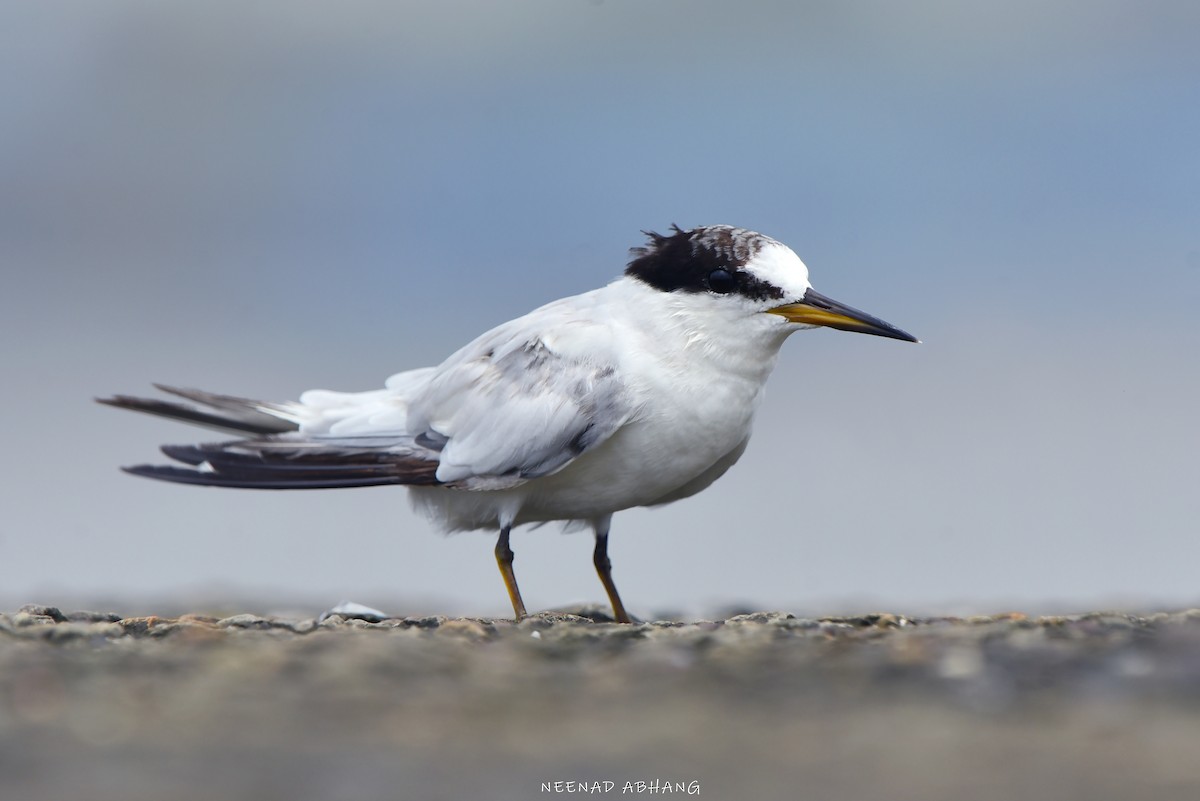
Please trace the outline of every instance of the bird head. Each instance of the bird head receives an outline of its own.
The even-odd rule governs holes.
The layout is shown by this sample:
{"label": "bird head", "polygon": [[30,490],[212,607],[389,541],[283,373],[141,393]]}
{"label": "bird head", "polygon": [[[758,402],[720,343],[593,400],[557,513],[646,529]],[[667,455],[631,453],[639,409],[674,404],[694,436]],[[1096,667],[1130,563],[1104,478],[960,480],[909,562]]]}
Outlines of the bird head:
{"label": "bird head", "polygon": [[817,293],[809,284],[807,268],[790,248],[757,232],[721,224],[684,230],[675,225],[667,236],[647,231],[648,244],[634,250],[625,274],[661,291],[687,297],[689,304],[701,307],[706,313],[750,317],[763,325],[785,334],[802,328],[825,327],[916,342],[916,338],[882,320]]}

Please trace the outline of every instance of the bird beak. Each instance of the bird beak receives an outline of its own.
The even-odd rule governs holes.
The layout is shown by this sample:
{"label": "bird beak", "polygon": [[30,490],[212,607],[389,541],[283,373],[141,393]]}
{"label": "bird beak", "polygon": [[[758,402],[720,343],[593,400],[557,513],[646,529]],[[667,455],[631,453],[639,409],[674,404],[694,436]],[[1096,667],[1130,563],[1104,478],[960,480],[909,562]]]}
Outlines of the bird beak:
{"label": "bird beak", "polygon": [[868,334],[914,342],[920,342],[916,338],[882,320],[826,297],[809,288],[806,292],[801,302],[782,305],[769,310],[770,313],[782,316],[791,322],[807,325],[828,327],[841,330]]}

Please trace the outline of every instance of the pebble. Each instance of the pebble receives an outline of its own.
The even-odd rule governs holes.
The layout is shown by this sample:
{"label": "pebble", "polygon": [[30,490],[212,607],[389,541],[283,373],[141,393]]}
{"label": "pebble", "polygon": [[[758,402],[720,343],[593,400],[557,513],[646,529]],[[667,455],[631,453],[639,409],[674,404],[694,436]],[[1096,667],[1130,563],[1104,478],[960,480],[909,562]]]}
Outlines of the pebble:
{"label": "pebble", "polygon": [[[795,787],[808,787],[834,765],[852,775],[929,776],[937,783],[961,761],[964,780],[942,795],[909,793],[914,799],[1005,798],[1012,794],[974,795],[982,765],[995,764],[990,780],[998,787],[1021,771],[1012,754],[1047,753],[1041,776],[1057,775],[1082,754],[1100,753],[1089,768],[1122,777],[1139,753],[1160,772],[1171,794],[1145,795],[1128,786],[1070,797],[1163,799],[1192,798],[1196,720],[1200,704],[1200,610],[1034,616],[1009,613],[968,618],[922,617],[886,611],[843,617],[806,617],[783,611],[739,611],[722,619],[616,624],[587,608],[554,610],[521,621],[434,615],[369,619],[333,614],[322,620],[256,613],[133,617],[31,605],[0,615],[0,752],[23,771],[0,771],[0,798],[29,798],[28,765],[53,778],[84,760],[73,793],[52,782],[38,801],[66,798],[162,798],[162,787],[195,785],[212,791],[195,798],[288,798],[307,801],[328,797],[331,775],[351,786],[366,768],[397,766],[395,777],[363,797],[530,797],[546,778],[598,763],[618,779],[660,769],[663,743],[699,756],[691,769],[713,798],[733,759],[757,759],[766,778],[795,767]],[[493,785],[465,793],[437,783],[407,795],[396,789],[426,763],[439,782],[484,771],[492,782],[541,755],[538,770],[496,793]],[[92,787],[96,775],[151,782],[120,793],[120,784]],[[295,771],[294,754],[328,756],[318,770]],[[185,781],[163,782],[163,766],[196,765]],[[887,792],[838,793],[826,784],[820,798],[885,797]],[[270,754],[279,754],[272,784],[262,784]],[[746,797],[766,797],[778,792],[759,783]],[[640,770],[628,765],[639,752],[650,755]],[[1117,724],[1140,714],[1121,737]],[[739,775],[737,792],[759,771]],[[213,783],[239,775],[238,788]],[[1151,750],[1145,739],[1157,726],[1160,733]]]}
{"label": "pebble", "polygon": [[[857,671],[867,679],[900,670],[909,682],[928,685],[969,680],[971,688],[989,682],[1048,686],[1084,677],[1094,684],[1158,681],[1200,686],[1200,609],[1139,615],[1109,612],[1034,617],[1013,613],[963,618],[915,618],[887,612],[840,618],[805,618],[783,611],[745,612],[717,621],[660,621],[629,625],[606,622],[593,608],[567,609],[533,614],[518,624],[505,620],[443,617],[378,618],[329,614],[312,620],[243,613],[219,618],[207,615],[121,617],[111,612],[62,611],[57,607],[29,604],[0,617],[0,645],[15,638],[61,646],[103,648],[124,640],[254,642],[256,638],[299,643],[316,633],[358,633],[380,639],[407,631],[433,649],[440,643],[518,645],[538,641],[537,654],[554,655],[570,664],[586,664],[592,654],[608,660],[626,655],[653,665],[699,670],[719,665],[722,671],[743,664],[767,663],[800,669]],[[877,642],[887,643],[885,648],[854,647]]]}

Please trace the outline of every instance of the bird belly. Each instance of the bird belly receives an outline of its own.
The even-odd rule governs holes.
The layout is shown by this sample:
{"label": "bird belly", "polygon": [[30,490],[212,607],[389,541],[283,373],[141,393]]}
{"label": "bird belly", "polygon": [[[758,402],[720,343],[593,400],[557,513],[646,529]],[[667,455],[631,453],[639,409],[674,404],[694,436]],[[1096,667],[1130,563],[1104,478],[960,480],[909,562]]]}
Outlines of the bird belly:
{"label": "bird belly", "polygon": [[527,494],[518,519],[525,520],[587,519],[634,507],[658,504],[707,473],[733,451],[738,451],[747,434],[740,432],[735,436],[725,436],[709,431],[684,432],[655,430],[652,425],[635,423],[622,429],[594,450],[581,456],[558,473],[525,484]]}
{"label": "bird belly", "polygon": [[719,392],[705,399],[712,407],[678,408],[643,415],[557,472],[504,490],[467,490],[432,487],[410,487],[414,505],[450,531],[500,527],[501,520],[512,519],[516,524],[568,520],[592,520],[627,508],[664,504],[689,496],[707,487],[737,461],[746,445],[758,397],[733,404]]}

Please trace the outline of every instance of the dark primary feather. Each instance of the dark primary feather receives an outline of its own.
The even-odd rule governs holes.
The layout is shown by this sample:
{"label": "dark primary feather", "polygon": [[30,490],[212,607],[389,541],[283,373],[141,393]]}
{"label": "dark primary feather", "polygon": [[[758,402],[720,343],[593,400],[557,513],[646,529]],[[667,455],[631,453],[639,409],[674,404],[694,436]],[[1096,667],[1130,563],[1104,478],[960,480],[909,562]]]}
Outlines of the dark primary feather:
{"label": "dark primary feather", "polygon": [[158,389],[193,401],[207,408],[199,408],[174,402],[123,395],[96,399],[99,403],[125,409],[132,410],[239,434],[265,435],[295,431],[298,427],[296,423],[261,410],[271,405],[248,399],[156,384]]}
{"label": "dark primary feather", "polygon": [[386,481],[375,478],[300,476],[277,477],[259,476],[255,478],[239,477],[213,473],[206,473],[192,469],[157,465],[135,465],[121,468],[129,474],[176,483],[231,488],[284,490],[301,489],[338,489],[396,484],[406,482],[390,480]]}
{"label": "dark primary feather", "polygon": [[266,489],[308,489],[390,485],[437,485],[438,452],[406,436],[322,438],[304,439],[295,434],[298,424],[263,410],[275,409],[286,415],[286,408],[254,400],[196,390],[154,385],[161,390],[191,400],[199,406],[121,395],[96,400],[102,404],[147,413],[252,437],[214,444],[162,446],[163,453],[188,467],[143,465],[122,468],[128,473],[161,480],[198,485]]}
{"label": "dark primary feather", "polygon": [[358,437],[315,440],[274,438],[194,445],[170,445],[162,447],[163,454],[190,467],[143,465],[123,468],[131,474],[179,483],[212,486],[265,489],[296,489],[341,488],[384,485],[437,485],[437,454],[416,444],[408,437]]}

